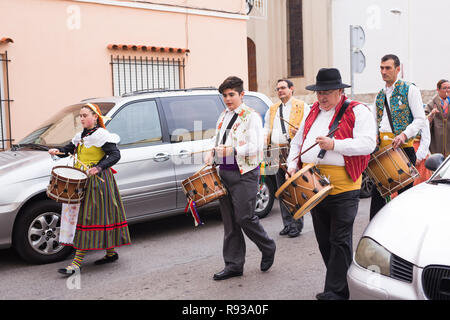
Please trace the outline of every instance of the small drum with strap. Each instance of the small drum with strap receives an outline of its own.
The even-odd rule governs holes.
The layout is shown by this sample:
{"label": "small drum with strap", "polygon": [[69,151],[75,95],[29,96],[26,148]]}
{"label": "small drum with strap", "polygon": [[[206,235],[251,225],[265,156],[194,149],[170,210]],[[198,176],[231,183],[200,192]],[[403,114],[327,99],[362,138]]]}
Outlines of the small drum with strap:
{"label": "small drum with strap", "polygon": [[279,168],[287,169],[287,160],[289,153],[289,144],[282,144],[278,145],[270,145],[264,150],[263,155],[263,160],[265,164],[265,175],[271,175],[276,174]]}
{"label": "small drum with strap", "polygon": [[328,179],[320,174],[319,169],[313,164],[308,164],[295,174],[278,189],[275,195],[288,210],[292,214],[294,219],[298,220],[318,204],[330,193],[333,188]]}
{"label": "small drum with strap", "polygon": [[212,167],[208,169],[203,169],[199,171],[182,182],[182,189],[188,200],[195,202],[196,207],[200,207],[224,196],[227,194],[226,188],[223,185],[220,179],[215,167]]}
{"label": "small drum with strap", "polygon": [[404,151],[400,148],[394,149],[391,144],[382,148],[371,156],[366,172],[374,183],[382,197],[386,197],[394,193],[412,183],[419,175],[417,170],[410,161]]}
{"label": "small drum with strap", "polygon": [[52,169],[50,182],[47,188],[47,195],[49,198],[61,203],[71,204],[80,203],[85,196],[85,192],[89,178],[86,173],[79,169],[68,166],[56,166]]}

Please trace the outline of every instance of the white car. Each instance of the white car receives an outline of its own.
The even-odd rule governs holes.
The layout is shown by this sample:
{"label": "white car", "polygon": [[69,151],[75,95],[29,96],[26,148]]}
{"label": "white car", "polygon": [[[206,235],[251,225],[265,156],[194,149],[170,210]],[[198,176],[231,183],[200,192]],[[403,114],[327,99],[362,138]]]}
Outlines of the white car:
{"label": "white car", "polygon": [[384,206],[373,219],[364,232],[359,242],[350,268],[347,275],[351,299],[438,300],[450,300],[450,212],[447,201],[450,197],[450,156],[444,161],[443,155],[435,154],[427,160],[426,167],[431,170],[437,170],[426,183],[421,183],[398,196]]}

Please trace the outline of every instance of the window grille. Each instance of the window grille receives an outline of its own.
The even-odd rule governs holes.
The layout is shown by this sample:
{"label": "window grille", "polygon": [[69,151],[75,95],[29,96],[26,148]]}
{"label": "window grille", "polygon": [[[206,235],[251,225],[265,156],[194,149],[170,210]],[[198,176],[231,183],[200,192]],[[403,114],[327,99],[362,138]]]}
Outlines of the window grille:
{"label": "window grille", "polygon": [[149,57],[115,56],[111,55],[111,64],[113,84],[113,95],[118,96],[122,95],[126,93],[156,89],[181,89],[185,88],[185,58],[159,58]]}

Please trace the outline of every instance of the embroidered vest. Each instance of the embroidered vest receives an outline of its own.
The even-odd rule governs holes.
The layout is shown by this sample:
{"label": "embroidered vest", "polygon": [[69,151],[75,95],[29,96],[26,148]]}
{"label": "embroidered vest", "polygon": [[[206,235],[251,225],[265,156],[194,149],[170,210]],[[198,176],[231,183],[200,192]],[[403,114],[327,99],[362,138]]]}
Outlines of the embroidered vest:
{"label": "embroidered vest", "polygon": [[[231,146],[234,147],[245,145],[246,143],[247,132],[249,127],[249,122],[251,113],[255,112],[260,117],[260,115],[253,109],[249,107],[244,104],[237,108],[238,116],[235,122],[231,129],[228,137],[232,142]],[[236,157],[236,161],[239,167],[240,174],[242,175],[258,167],[263,159],[263,139],[261,136],[261,148],[256,155],[243,155],[245,156],[237,155]],[[219,117],[216,128],[216,141],[215,146],[217,146],[219,142],[220,137],[220,130],[221,130],[226,112],[224,111]],[[262,119],[260,118],[261,124],[262,128]]]}
{"label": "embroidered vest", "polygon": [[[339,140],[343,140],[349,138],[353,138],[353,130],[355,123],[355,115],[352,108],[362,103],[355,101],[351,101],[344,114],[339,125],[339,128],[334,135],[334,139]],[[345,168],[351,179],[355,182],[359,179],[362,173],[367,167],[371,155],[364,155],[362,156],[344,156]],[[303,136],[303,140],[304,142],[307,135],[318,115],[320,111],[318,101],[311,108],[311,110],[305,121]],[[344,102],[347,99],[344,95],[336,108],[334,116],[329,125],[330,129]],[[301,159],[300,157],[298,167],[302,167]]]}
{"label": "embroidered vest", "polygon": [[[288,121],[290,123],[298,128],[299,127],[304,115],[304,103],[303,101],[292,98],[291,102],[292,106]],[[281,101],[279,103],[272,105],[269,110],[270,114],[270,120],[269,133],[267,139],[267,145],[271,145],[271,139],[273,128],[274,121],[278,110],[281,105]],[[286,123],[286,129],[292,141],[294,136],[290,131]]]}
{"label": "embroidered vest", "polygon": [[[392,95],[390,99],[390,108],[392,119],[394,132],[393,132],[396,136],[400,134],[405,130],[408,125],[412,123],[414,119],[409,105],[408,99],[408,95],[409,87],[413,84],[400,80],[398,80],[395,85]],[[383,88],[378,94],[376,99],[377,117],[377,123],[379,129],[385,107],[385,100],[386,94]]]}
{"label": "embroidered vest", "polygon": [[[105,153],[101,147],[92,146],[88,148],[83,145],[85,144],[80,143],[77,148],[77,155],[79,160],[91,168],[95,166],[105,155]],[[76,168],[80,168],[81,164],[78,162],[76,162],[75,165]],[[82,169],[87,170],[87,167]]]}

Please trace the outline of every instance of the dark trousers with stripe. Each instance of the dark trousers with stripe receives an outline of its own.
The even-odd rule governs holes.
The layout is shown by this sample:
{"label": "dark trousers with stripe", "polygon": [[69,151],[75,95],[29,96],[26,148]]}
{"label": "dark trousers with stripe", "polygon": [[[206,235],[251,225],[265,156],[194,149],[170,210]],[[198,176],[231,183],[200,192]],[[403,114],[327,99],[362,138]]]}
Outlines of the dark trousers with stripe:
{"label": "dark trousers with stripe", "polygon": [[[370,209],[370,220],[372,220],[375,215],[380,211],[387,202],[387,200],[381,196],[377,188],[374,186],[372,190],[372,195]],[[415,149],[412,147],[406,147],[408,148],[403,148],[407,156],[413,165],[415,166],[416,162],[416,156]],[[412,185],[415,183],[411,183],[398,191],[398,195],[405,191],[409,189],[414,186]]]}
{"label": "dark trousers with stripe", "polygon": [[326,274],[324,292],[332,293],[336,298],[345,299],[349,299],[349,290],[346,276],[351,263],[353,250],[352,246],[353,224],[358,210],[359,202],[360,190],[354,190],[335,195],[329,195],[324,200],[311,210],[313,225],[320,252],[326,267]]}
{"label": "dark trousers with stripe", "polygon": [[219,172],[222,182],[227,189],[228,195],[219,199],[224,229],[223,256],[225,264],[225,270],[239,272],[243,271],[245,261],[246,249],[244,234],[252,241],[254,242],[263,255],[271,255],[275,249],[275,242],[268,235],[260,223],[259,218],[255,215],[256,199],[259,182],[259,167],[241,176],[239,170],[221,170]]}

